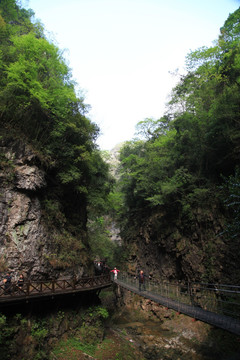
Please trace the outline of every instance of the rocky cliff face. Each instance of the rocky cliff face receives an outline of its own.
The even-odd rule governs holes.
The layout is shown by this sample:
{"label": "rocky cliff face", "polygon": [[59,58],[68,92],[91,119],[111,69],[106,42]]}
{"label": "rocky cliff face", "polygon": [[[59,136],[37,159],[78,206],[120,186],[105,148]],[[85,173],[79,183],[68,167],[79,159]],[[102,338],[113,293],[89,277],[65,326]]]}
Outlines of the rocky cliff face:
{"label": "rocky cliff face", "polygon": [[50,228],[48,223],[44,220],[43,209],[41,204],[42,194],[47,186],[45,171],[41,167],[39,158],[31,148],[22,142],[10,140],[6,141],[0,140],[0,229],[0,271],[3,272],[9,271],[16,275],[23,272],[27,277],[36,278],[58,276],[71,273],[74,271],[76,275],[81,276],[85,270],[80,266],[74,269],[69,266],[67,270],[60,267],[53,266],[50,261],[52,249],[53,235],[60,235],[61,230],[53,227]]}
{"label": "rocky cliff face", "polygon": [[130,273],[134,274],[142,267],[146,273],[150,273],[157,277],[168,280],[211,281],[218,282],[227,281],[231,283],[237,283],[239,280],[239,271],[237,267],[237,259],[234,259],[234,252],[227,240],[219,235],[224,229],[224,217],[217,205],[213,203],[207,204],[205,209],[198,207],[192,210],[192,219],[187,221],[175,218],[170,219],[167,213],[157,213],[149,217],[145,217],[138,229],[135,226],[135,230],[129,228],[128,233],[124,237],[124,241],[129,250],[129,264],[128,269]]}

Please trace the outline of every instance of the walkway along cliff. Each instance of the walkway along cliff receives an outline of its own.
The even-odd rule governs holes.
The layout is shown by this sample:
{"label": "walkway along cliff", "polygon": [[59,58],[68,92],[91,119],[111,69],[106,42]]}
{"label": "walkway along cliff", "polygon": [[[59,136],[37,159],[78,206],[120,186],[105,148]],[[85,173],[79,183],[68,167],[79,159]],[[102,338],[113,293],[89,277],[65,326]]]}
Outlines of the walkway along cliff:
{"label": "walkway along cliff", "polygon": [[199,283],[187,284],[181,284],[162,282],[155,282],[147,279],[144,291],[139,290],[136,279],[126,274],[121,274],[115,282],[119,286],[132,292],[151,300],[175,311],[181,313],[223,329],[231,332],[237,335],[240,335],[240,287],[236,286],[216,284],[203,284]]}

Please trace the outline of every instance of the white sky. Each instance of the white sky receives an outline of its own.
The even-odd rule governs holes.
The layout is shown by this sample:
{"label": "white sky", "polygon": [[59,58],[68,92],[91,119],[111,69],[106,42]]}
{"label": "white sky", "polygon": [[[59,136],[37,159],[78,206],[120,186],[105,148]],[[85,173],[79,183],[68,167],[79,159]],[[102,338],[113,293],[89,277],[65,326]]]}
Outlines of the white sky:
{"label": "white sky", "polygon": [[133,138],[136,124],[148,117],[159,118],[163,115],[168,96],[177,79],[169,74],[178,68],[183,69],[186,55],[190,50],[194,50],[202,46],[211,46],[213,41],[218,38],[220,28],[224,23],[230,13],[234,12],[240,5],[240,0],[85,0],[22,0],[22,5],[26,8],[31,8],[35,13],[35,18],[39,19],[43,24],[50,37],[54,39],[61,50],[66,49],[65,57],[72,71],[73,77],[85,93],[85,103],[90,104],[92,108],[89,114],[89,118],[100,126],[101,134],[97,142],[102,150],[109,150],[119,143]]}

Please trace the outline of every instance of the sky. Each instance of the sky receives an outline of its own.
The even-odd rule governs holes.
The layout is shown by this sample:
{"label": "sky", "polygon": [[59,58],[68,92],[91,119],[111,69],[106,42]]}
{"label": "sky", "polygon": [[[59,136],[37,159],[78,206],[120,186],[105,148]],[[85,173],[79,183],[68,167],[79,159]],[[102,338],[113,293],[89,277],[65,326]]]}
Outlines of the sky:
{"label": "sky", "polygon": [[146,118],[158,119],[164,115],[171,91],[179,78],[174,74],[178,68],[180,73],[184,73],[185,56],[191,51],[203,46],[213,46],[213,41],[218,38],[220,28],[224,23],[230,13],[234,12],[240,5],[240,0],[78,0],[21,0],[22,6],[34,10],[36,18],[44,25],[45,33],[64,53],[64,57],[72,72],[73,78],[84,95],[85,103],[91,106],[88,117],[100,127],[100,135],[97,142],[101,150],[110,150],[116,145],[124,141],[131,140],[134,136],[136,124]]}

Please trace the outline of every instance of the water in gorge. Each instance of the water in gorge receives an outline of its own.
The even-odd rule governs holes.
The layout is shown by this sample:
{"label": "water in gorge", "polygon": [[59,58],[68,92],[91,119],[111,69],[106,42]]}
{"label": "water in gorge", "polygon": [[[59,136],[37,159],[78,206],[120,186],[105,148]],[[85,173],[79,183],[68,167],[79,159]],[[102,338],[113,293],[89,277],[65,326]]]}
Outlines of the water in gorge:
{"label": "water in gorge", "polygon": [[[184,315],[162,306],[153,302],[125,292],[122,299],[117,300],[122,303],[121,307],[117,305],[113,310],[113,314],[106,330],[106,336],[114,332],[115,336],[115,340],[122,339],[132,347],[132,357],[127,356],[118,360],[211,360],[240,360],[240,338],[235,335]],[[115,303],[112,300],[111,306]]]}

